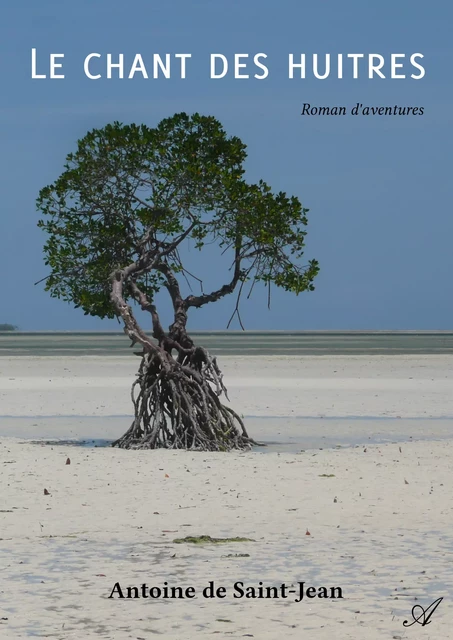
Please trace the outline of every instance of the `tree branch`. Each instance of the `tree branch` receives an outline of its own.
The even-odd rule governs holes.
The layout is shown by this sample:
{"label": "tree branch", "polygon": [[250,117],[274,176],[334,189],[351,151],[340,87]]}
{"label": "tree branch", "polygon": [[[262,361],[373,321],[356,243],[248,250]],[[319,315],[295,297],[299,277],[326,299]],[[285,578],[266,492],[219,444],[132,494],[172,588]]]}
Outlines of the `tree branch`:
{"label": "tree branch", "polygon": [[224,285],[220,288],[208,294],[203,294],[198,296],[190,295],[184,301],[185,308],[195,307],[198,308],[209,302],[214,302],[225,296],[233,292],[242,275],[241,266],[241,256],[240,254],[241,250],[240,243],[237,243],[236,246],[234,264],[234,272],[233,277],[230,283]]}
{"label": "tree branch", "polygon": [[123,286],[128,276],[133,272],[137,265],[133,263],[123,270],[119,270],[113,273],[111,277],[112,290],[111,291],[111,300],[116,310],[122,318],[124,323],[124,330],[133,343],[138,342],[143,345],[145,351],[157,353],[161,351],[159,347],[153,343],[141,328],[134,317],[131,307],[126,302],[123,295]]}
{"label": "tree branch", "polygon": [[128,283],[131,289],[133,297],[140,305],[142,310],[147,311],[151,314],[153,327],[153,336],[159,343],[161,345],[165,338],[165,332],[160,322],[160,319],[155,306],[139,288],[134,280],[131,279]]}

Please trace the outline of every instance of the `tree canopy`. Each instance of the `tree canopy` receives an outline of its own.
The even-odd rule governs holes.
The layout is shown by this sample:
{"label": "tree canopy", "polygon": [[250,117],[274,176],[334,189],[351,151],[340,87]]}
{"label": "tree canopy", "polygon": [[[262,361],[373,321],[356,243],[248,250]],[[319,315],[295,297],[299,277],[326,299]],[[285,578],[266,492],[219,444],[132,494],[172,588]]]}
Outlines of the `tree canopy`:
{"label": "tree canopy", "polygon": [[156,293],[164,285],[169,286],[168,271],[175,275],[185,272],[179,253],[181,243],[190,238],[200,251],[207,242],[216,243],[221,251],[230,251],[232,255],[232,277],[217,290],[204,294],[187,296],[185,307],[198,307],[219,299],[247,281],[272,284],[295,293],[313,289],[313,281],[318,271],[318,262],[312,259],[305,265],[300,264],[304,248],[308,210],[303,208],[298,198],[282,192],[274,194],[265,181],[249,185],[244,178],[246,147],[238,137],[228,137],[221,124],[214,117],[181,113],[163,120],[154,129],[143,125],[124,125],[116,122],[90,132],[78,142],[77,150],[67,156],[65,170],[55,183],[42,189],[37,202],[38,208],[44,215],[38,225],[49,234],[45,245],[46,263],[51,269],[45,285],[51,295],[73,303],[87,314],[111,318],[119,314],[111,300],[111,275],[121,269],[132,268],[128,285],[124,289],[124,300],[152,303]]}

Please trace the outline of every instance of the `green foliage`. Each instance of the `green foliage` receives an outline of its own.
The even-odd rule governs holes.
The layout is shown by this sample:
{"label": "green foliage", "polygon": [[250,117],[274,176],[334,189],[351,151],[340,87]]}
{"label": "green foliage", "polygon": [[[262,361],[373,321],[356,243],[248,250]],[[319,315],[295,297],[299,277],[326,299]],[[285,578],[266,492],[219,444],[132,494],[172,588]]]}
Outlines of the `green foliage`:
{"label": "green foliage", "polygon": [[4,324],[0,324],[0,331],[3,332],[8,332],[15,331],[19,328],[15,325],[10,324],[6,323],[2,323]]}
{"label": "green foliage", "polygon": [[213,538],[207,535],[202,535],[200,536],[188,536],[184,538],[178,538],[173,540],[174,543],[179,544],[185,543],[196,544],[225,544],[237,542],[254,542],[255,540],[244,537],[220,538]]}
{"label": "green foliage", "polygon": [[[67,156],[64,172],[53,184],[42,189],[36,204],[42,216],[38,224],[48,235],[43,249],[50,274],[46,281],[46,289],[53,296],[75,304],[89,314],[102,317],[114,317],[116,313],[110,300],[111,278],[115,270],[124,268],[137,260],[146,237],[154,248],[171,242],[190,229],[187,237],[201,250],[208,241],[240,256],[240,280],[262,281],[296,293],[313,289],[313,280],[319,270],[315,259],[302,268],[299,263],[303,253],[308,213],[296,197],[289,197],[284,193],[273,194],[265,181],[252,186],[245,182],[243,164],[246,157],[246,148],[239,138],[227,136],[221,124],[213,117],[181,113],[163,120],[154,129],[143,125],[124,125],[117,122],[90,132],[78,142],[76,151]],[[137,276],[136,283],[151,302],[163,283],[163,275],[153,267]],[[164,257],[175,273],[182,270],[177,249]],[[125,291],[126,299],[132,292]]]}

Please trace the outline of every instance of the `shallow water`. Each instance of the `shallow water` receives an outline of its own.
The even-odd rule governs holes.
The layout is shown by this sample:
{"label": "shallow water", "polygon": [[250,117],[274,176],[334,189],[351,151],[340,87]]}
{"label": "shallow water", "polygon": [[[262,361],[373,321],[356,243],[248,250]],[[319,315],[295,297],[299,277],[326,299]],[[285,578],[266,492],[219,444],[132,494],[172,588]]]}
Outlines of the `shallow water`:
{"label": "shallow water", "polygon": [[[363,418],[355,416],[344,418],[245,416],[245,423],[250,436],[267,446],[256,446],[253,451],[261,453],[279,452],[295,453],[306,450],[348,447],[392,442],[401,443],[420,440],[438,440],[451,438],[453,434],[453,417],[437,418],[417,418],[405,419],[370,417]],[[65,444],[69,441],[75,445],[94,447],[107,446],[126,431],[133,419],[129,416],[86,416],[16,417],[0,416],[0,437],[17,437],[21,439]]]}

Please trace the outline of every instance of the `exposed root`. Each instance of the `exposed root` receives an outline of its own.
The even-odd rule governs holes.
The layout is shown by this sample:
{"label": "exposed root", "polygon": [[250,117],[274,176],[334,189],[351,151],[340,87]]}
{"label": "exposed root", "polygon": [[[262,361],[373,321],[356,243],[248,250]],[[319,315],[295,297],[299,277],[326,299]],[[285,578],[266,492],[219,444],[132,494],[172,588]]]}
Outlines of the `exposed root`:
{"label": "exposed root", "polygon": [[131,449],[153,449],[158,448],[212,451],[227,451],[233,449],[250,449],[254,442],[248,435],[243,422],[239,415],[221,403],[219,396],[226,393],[221,374],[216,362],[204,348],[195,347],[179,362],[166,351],[145,353],[131,392],[135,413],[134,421],[126,434],[114,442],[112,446]]}

